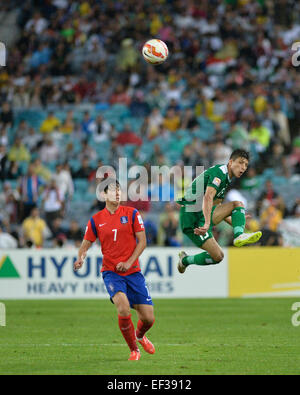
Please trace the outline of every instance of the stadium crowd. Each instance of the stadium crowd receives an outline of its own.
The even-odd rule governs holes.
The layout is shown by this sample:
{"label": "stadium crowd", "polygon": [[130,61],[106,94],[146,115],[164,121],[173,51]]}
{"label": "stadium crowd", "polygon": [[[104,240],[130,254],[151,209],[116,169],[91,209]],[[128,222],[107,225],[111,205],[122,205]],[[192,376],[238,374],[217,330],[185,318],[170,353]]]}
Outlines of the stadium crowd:
{"label": "stadium crowd", "polygon": [[[155,0],[139,2],[131,0],[77,0],[30,0],[24,1],[14,0],[0,5],[0,19],[11,13],[16,14],[13,44],[8,50],[7,66],[0,69],[0,178],[2,185],[0,196],[0,248],[32,246],[77,246],[82,239],[83,226],[93,211],[102,207],[95,199],[95,176],[97,168],[102,165],[117,166],[119,157],[128,157],[129,164],[167,166],[209,166],[227,162],[232,149],[243,147],[251,152],[250,168],[243,179],[233,184],[227,198],[245,200],[252,215],[247,227],[253,230],[263,227],[262,245],[283,245],[280,225],[284,218],[300,218],[300,70],[292,64],[292,45],[300,36],[300,3],[295,0],[202,0]],[[178,230],[178,209],[175,203],[154,204],[149,202],[124,202],[138,208],[144,217],[149,245],[178,246],[186,242]],[[144,41],[156,36],[167,43],[171,57],[162,65],[155,68],[144,61],[140,52]],[[80,213],[81,221],[73,219],[71,212],[80,183],[87,194],[82,195],[89,205],[88,210]],[[225,225],[216,229],[216,236],[223,245],[231,244],[231,230]],[[160,197],[164,184],[150,185],[149,190]]]}

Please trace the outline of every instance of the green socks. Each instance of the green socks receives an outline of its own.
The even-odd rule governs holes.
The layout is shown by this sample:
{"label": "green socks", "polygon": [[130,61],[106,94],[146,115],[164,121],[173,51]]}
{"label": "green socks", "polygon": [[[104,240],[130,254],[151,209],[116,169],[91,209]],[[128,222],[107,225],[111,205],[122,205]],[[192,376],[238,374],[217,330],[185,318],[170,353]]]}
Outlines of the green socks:
{"label": "green socks", "polygon": [[207,252],[203,252],[203,253],[191,256],[184,257],[182,261],[182,263],[186,266],[190,265],[191,264],[202,265],[200,266],[216,264],[219,262],[214,261],[211,257]]}
{"label": "green socks", "polygon": [[232,212],[231,219],[232,217],[232,224],[234,235],[234,239],[243,233],[244,233],[245,226],[246,222],[245,215],[245,209],[242,207],[236,207]]}

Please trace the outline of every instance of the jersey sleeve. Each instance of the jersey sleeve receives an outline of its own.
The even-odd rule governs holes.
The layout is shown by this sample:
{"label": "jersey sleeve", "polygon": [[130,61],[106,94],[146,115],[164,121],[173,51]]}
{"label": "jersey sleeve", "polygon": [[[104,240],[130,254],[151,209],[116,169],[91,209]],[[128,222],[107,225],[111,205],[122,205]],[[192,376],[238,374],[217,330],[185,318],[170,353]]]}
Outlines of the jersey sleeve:
{"label": "jersey sleeve", "polygon": [[222,175],[217,172],[213,172],[209,175],[208,184],[207,182],[207,187],[213,187],[218,192],[219,189],[222,182]]}
{"label": "jersey sleeve", "polygon": [[95,223],[93,218],[91,218],[88,223],[86,227],[84,238],[84,240],[90,241],[91,242],[95,242],[95,241],[97,238],[97,233]]}
{"label": "jersey sleeve", "polygon": [[145,231],[145,229],[144,225],[143,220],[139,212],[135,209],[132,214],[132,219],[133,229],[135,233],[142,232],[140,231]]}

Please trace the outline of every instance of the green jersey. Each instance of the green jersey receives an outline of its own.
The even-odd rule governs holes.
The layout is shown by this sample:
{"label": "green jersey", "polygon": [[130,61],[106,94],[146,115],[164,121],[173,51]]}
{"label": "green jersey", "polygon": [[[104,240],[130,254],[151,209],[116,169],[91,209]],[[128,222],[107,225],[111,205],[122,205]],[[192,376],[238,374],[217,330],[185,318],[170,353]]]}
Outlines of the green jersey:
{"label": "green jersey", "polygon": [[190,186],[188,187],[184,196],[182,199],[177,201],[180,205],[195,204],[197,199],[204,196],[205,193],[208,186],[216,189],[215,199],[224,199],[226,191],[231,181],[229,177],[227,165],[215,165],[206,170],[193,180]]}

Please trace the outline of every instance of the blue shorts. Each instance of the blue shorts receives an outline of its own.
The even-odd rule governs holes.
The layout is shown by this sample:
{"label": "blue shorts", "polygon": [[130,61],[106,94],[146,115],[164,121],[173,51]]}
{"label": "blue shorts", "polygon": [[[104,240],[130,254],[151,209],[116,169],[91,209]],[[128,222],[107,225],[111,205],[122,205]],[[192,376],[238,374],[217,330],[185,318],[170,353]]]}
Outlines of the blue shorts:
{"label": "blue shorts", "polygon": [[130,304],[131,309],[136,304],[140,304],[153,305],[152,299],[149,293],[148,289],[146,285],[145,279],[141,272],[137,272],[126,276],[122,276],[114,272],[110,271],[106,271],[102,273],[102,274],[105,285],[108,292],[110,296],[111,302],[114,295],[118,292],[122,292],[126,294]]}

